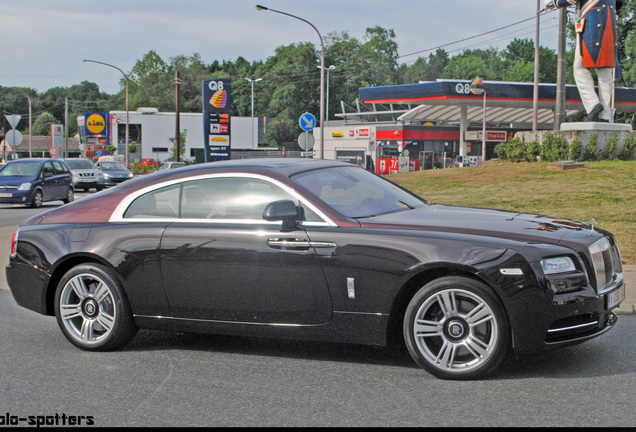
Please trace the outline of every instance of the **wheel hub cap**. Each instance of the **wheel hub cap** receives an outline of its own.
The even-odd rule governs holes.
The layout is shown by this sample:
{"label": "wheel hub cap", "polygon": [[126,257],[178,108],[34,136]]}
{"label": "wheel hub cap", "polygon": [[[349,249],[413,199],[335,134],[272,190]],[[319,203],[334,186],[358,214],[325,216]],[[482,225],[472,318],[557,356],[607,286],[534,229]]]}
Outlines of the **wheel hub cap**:
{"label": "wheel hub cap", "polygon": [[97,303],[94,299],[90,298],[86,300],[85,299],[82,309],[85,315],[89,318],[95,318],[98,314],[99,308]]}
{"label": "wheel hub cap", "polygon": [[445,332],[449,339],[456,341],[460,340],[466,336],[467,332],[467,325],[464,320],[457,319],[453,319],[448,321],[446,325]]}

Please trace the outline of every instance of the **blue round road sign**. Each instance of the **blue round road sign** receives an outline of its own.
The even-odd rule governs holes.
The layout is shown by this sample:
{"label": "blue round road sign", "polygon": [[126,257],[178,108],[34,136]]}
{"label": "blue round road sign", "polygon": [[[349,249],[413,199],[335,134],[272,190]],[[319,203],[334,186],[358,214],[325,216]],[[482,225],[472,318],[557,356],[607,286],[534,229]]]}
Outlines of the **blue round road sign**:
{"label": "blue round road sign", "polygon": [[311,131],[315,128],[316,121],[315,117],[310,113],[305,113],[300,117],[299,122],[299,124],[301,128],[305,131]]}

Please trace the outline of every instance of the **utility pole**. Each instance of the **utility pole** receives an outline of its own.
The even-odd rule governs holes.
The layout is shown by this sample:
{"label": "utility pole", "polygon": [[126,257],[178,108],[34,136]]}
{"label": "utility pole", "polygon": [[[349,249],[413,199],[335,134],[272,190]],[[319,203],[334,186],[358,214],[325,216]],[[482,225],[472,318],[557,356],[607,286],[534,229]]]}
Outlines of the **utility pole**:
{"label": "utility pole", "polygon": [[68,158],[68,97],[66,97],[65,100],[65,119],[64,123],[65,137],[65,158]]}
{"label": "utility pole", "polygon": [[179,92],[180,88],[180,74],[178,70],[175,73],[175,87],[176,85],[175,96],[176,108],[175,112],[176,114],[176,121],[175,144],[175,159],[178,163],[180,160],[180,110],[179,112],[180,98]]}
{"label": "utility pole", "polygon": [[555,118],[553,130],[557,131],[560,130],[560,125],[565,122],[566,116],[565,100],[566,100],[565,80],[566,62],[566,35],[567,13],[567,8],[560,8],[559,23],[558,50],[557,83],[556,96]]}
{"label": "utility pole", "polygon": [[539,44],[540,22],[540,16],[541,8],[540,10],[541,0],[537,0],[536,11],[535,41],[535,54],[534,75],[533,108],[533,112],[532,129],[535,133],[538,128],[538,91],[539,63],[540,51]]}

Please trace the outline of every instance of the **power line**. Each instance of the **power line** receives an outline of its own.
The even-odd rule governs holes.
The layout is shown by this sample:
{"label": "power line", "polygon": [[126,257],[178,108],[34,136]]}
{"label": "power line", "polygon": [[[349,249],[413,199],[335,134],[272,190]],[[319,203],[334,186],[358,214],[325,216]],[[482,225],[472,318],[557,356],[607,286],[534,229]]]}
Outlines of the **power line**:
{"label": "power line", "polygon": [[432,51],[446,47],[452,45],[463,42],[490,34],[508,28],[515,26],[528,21],[536,19],[536,16],[534,16],[529,18],[489,31],[476,35],[445,44],[435,47],[426,49],[403,55],[399,56],[398,55],[398,59],[415,55],[430,51]]}

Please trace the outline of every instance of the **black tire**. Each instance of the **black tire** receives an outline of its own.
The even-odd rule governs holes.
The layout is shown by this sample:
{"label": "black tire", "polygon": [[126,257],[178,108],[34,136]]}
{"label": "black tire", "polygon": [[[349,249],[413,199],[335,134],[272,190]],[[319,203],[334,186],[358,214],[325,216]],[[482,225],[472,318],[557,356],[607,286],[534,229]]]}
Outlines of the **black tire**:
{"label": "black tire", "polygon": [[406,310],[403,323],[404,338],[409,352],[417,364],[438,378],[456,380],[467,380],[479,378],[493,372],[508,355],[511,339],[508,321],[503,308],[500,303],[483,283],[464,277],[450,276],[431,281],[419,290],[411,300]]}
{"label": "black tire", "polygon": [[105,351],[114,349],[123,345],[133,338],[137,331],[131,309],[121,285],[113,271],[104,266],[97,264],[89,263],[76,266],[67,272],[58,284],[55,300],[55,312],[58,324],[66,338],[74,345],[84,350],[91,351]]}
{"label": "black tire", "polygon": [[36,190],[33,197],[31,204],[32,209],[33,208],[38,208],[42,207],[43,199],[43,195],[41,190]]}
{"label": "black tire", "polygon": [[66,198],[62,201],[66,204],[70,203],[70,202],[74,201],[74,190],[71,186],[67,191]]}

